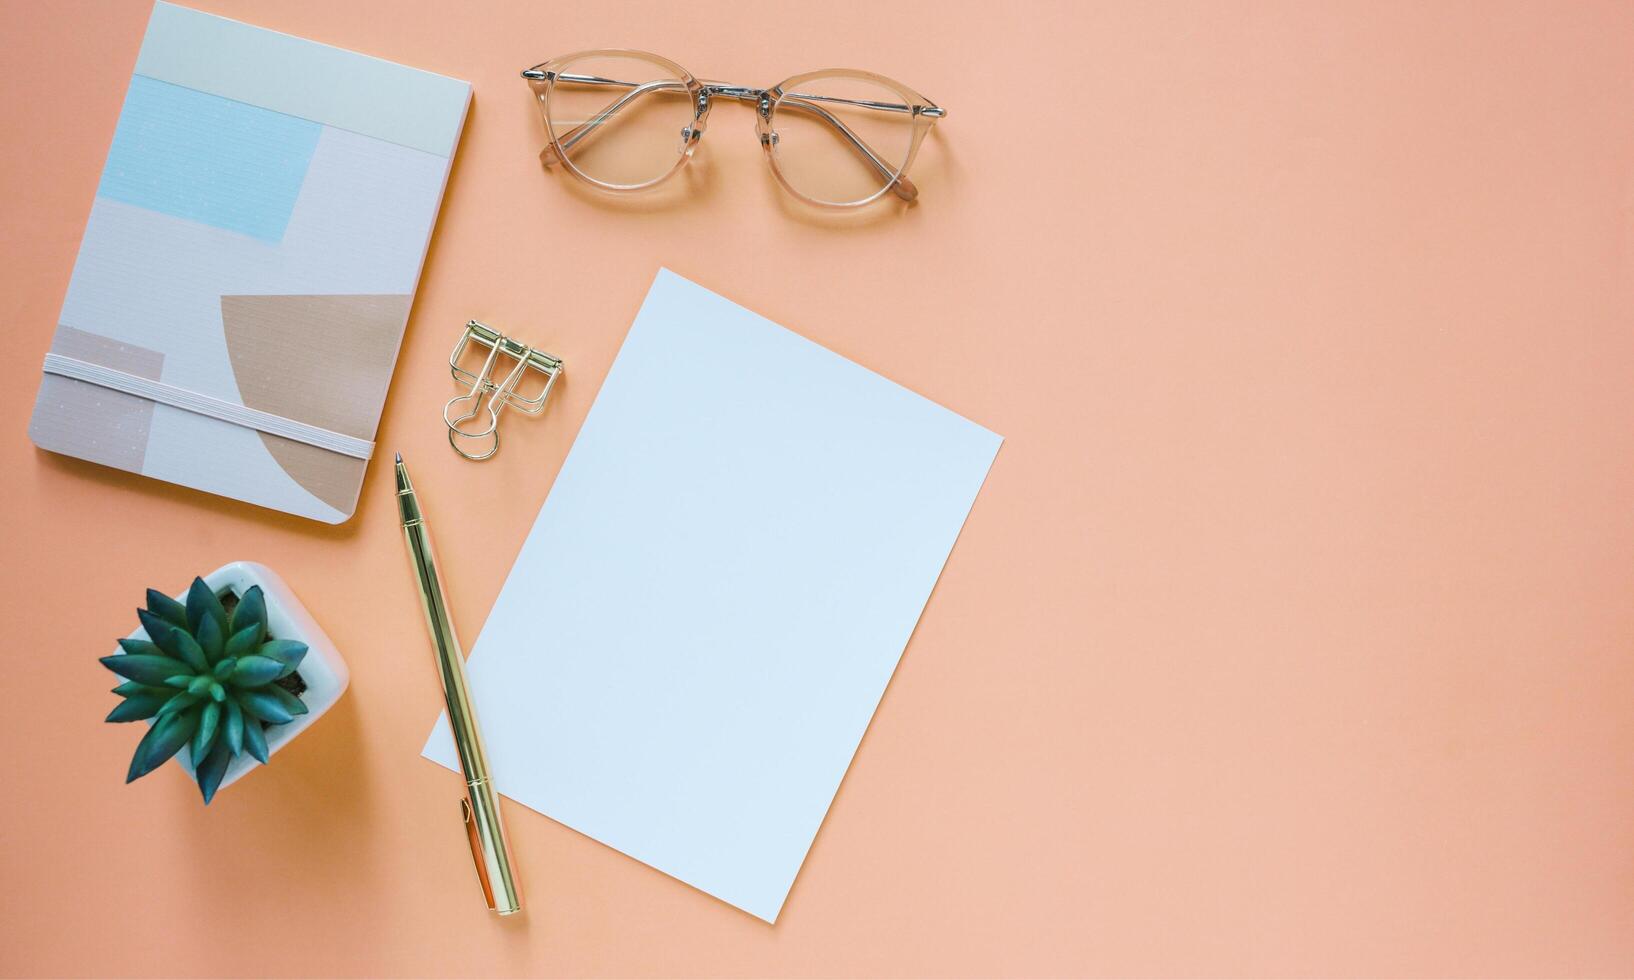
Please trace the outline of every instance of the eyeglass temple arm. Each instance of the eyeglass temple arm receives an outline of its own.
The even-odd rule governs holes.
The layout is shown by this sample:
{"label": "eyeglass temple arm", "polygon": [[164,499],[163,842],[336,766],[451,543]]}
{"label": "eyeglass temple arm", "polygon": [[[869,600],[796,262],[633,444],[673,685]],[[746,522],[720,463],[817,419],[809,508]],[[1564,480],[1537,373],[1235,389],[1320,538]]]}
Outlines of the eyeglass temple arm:
{"label": "eyeglass temple arm", "polygon": [[594,116],[558,137],[558,142],[563,150],[570,150],[628,104],[646,93],[669,90],[686,93],[686,85],[678,80],[660,79],[642,83],[636,83],[606,79],[593,76],[568,75],[557,73],[554,80],[586,84],[602,84],[630,87],[629,91],[599,111]]}
{"label": "eyeglass temple arm", "polygon": [[[833,114],[813,103],[819,101],[849,105],[885,111],[912,112],[915,107],[899,103],[889,103],[801,93],[786,93],[781,104],[813,115],[836,131],[885,178],[892,181],[892,189],[902,200],[911,201],[917,197],[917,188],[907,176],[896,172],[863,140]],[[565,73],[548,73],[536,68],[523,71],[522,76],[531,80],[547,79],[576,84],[626,87],[631,90],[599,111],[591,118],[558,137],[558,142],[564,151],[570,149],[633,100],[649,92],[685,91],[685,84],[677,80],[661,79],[638,83],[589,75]],[[710,93],[745,101],[758,101],[763,92],[744,87],[705,83]],[[945,110],[932,105],[918,107],[919,113],[934,120],[945,116]]]}
{"label": "eyeglass temple arm", "polygon": [[884,177],[893,181],[891,188],[903,200],[912,202],[917,196],[917,187],[905,174],[896,172],[874,152],[870,146],[841,121],[821,107],[807,100],[809,96],[797,93],[788,93],[784,97],[779,106],[806,111],[829,125]]}

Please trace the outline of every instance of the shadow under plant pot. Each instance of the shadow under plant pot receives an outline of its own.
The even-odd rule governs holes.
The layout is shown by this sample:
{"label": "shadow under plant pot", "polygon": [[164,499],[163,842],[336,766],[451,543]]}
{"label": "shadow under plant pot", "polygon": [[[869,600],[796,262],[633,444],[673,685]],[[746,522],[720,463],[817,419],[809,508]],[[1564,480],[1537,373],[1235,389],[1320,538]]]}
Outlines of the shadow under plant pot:
{"label": "shadow under plant pot", "polygon": [[[145,774],[173,756],[199,785],[206,800],[250,771],[261,756],[268,759],[335,705],[349,682],[349,671],[333,644],[280,577],[262,564],[235,561],[204,576],[190,591],[172,599],[150,590],[147,609],[139,612],[144,626],[119,643],[124,652],[102,660],[111,670],[131,680],[116,690],[128,699],[108,717],[110,721],[148,720],[151,727],[133,760],[127,781]],[[186,741],[175,747],[185,729]],[[216,616],[220,624],[203,622]]]}

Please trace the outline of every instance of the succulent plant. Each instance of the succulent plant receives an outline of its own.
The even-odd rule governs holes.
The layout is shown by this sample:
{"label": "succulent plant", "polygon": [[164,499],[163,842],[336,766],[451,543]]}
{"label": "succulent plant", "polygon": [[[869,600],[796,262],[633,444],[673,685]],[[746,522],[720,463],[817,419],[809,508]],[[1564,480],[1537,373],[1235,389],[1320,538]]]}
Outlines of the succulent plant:
{"label": "succulent plant", "polygon": [[286,723],[309,709],[289,688],[291,678],[308,650],[305,643],[268,637],[265,598],[259,586],[248,588],[231,611],[201,578],[195,578],[184,603],[151,589],[147,591],[147,608],[136,611],[149,640],[120,639],[123,653],[101,658],[101,664],[128,680],[112,690],[125,699],[107,716],[108,723],[155,719],[135,750],[127,776],[128,783],[156,769],[188,744],[205,804],[211,801],[231,761],[245,751],[263,764],[269,759],[264,726]]}

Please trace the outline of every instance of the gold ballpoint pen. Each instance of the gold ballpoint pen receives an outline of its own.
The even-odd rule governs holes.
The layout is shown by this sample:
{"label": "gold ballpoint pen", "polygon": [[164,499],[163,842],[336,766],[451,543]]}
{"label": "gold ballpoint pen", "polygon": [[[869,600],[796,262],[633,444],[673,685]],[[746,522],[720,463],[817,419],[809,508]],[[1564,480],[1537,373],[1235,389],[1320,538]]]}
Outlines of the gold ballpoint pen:
{"label": "gold ballpoint pen", "polygon": [[401,522],[441,680],[453,739],[467,787],[467,797],[461,800],[461,809],[480,883],[490,909],[504,916],[520,911],[521,901],[501,816],[499,800],[490,779],[485,749],[467,686],[463,654],[451,620],[430,537],[401,454],[396,455],[396,486]]}

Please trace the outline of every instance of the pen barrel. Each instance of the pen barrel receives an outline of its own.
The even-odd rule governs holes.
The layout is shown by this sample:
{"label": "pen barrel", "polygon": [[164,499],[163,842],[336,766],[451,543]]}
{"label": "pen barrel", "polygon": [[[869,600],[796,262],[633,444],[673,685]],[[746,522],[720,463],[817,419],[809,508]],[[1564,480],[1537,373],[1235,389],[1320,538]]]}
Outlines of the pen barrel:
{"label": "pen barrel", "polygon": [[462,648],[450,615],[435,552],[425,523],[421,520],[404,526],[403,530],[411,560],[414,564],[424,618],[432,644],[432,650],[445,698],[449,721],[462,771],[469,782],[488,778],[486,752],[469,693]]}
{"label": "pen barrel", "polygon": [[404,510],[403,534],[414,570],[424,616],[444,694],[450,727],[467,790],[462,810],[481,884],[490,907],[502,915],[521,910],[520,890],[510,863],[510,851],[500,812],[498,797],[490,781],[485,748],[468,688],[463,653],[451,618],[429,532],[410,491]]}

